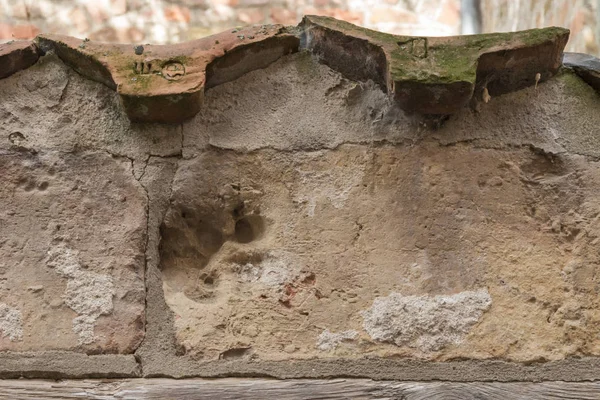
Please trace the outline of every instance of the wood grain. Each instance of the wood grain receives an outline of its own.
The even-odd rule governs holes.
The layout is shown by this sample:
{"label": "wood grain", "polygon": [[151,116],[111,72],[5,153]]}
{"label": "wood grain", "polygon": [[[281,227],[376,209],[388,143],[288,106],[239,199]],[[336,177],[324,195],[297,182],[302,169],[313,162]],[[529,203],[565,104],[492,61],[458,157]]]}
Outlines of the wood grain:
{"label": "wood grain", "polygon": [[579,400],[600,399],[600,382],[490,383],[412,382],[377,381],[354,379],[314,380],[224,379],[188,379],[184,380],[164,379],[129,379],[125,380],[73,380],[55,381],[33,380],[0,380],[0,400],[39,399],[169,399],[184,400],[213,399],[217,400],[240,399],[275,399],[279,400],[296,399],[388,399],[401,400],[446,399],[474,400],[486,399],[499,400],[522,399],[575,399]]}

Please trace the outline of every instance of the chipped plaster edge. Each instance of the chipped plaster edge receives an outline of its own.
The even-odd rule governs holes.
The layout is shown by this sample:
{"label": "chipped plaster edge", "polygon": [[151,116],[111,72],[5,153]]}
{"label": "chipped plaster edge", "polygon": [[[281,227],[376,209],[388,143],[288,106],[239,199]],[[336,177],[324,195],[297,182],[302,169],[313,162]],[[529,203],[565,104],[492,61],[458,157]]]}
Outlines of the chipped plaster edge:
{"label": "chipped plaster edge", "polygon": [[263,377],[290,379],[364,378],[376,380],[479,382],[529,382],[552,381],[578,382],[600,380],[600,357],[593,357],[527,364],[493,360],[483,361],[466,361],[432,362],[403,359],[358,359],[354,360],[337,358],[325,359],[279,361],[215,361],[199,363],[187,357],[170,355],[157,351],[154,358],[144,361],[144,373],[141,372],[141,365],[134,355],[91,355],[63,352],[4,352],[0,353],[0,379],[26,378],[31,379],[133,378],[137,377],[152,378],[163,377],[180,379],[186,378]]}
{"label": "chipped plaster edge", "polygon": [[433,362],[403,359],[343,359],[337,358],[323,359],[277,361],[215,361],[200,363],[186,357],[157,355],[154,359],[144,363],[144,378],[162,377],[177,378],[269,377],[279,379],[295,379],[356,378],[366,378],[376,380],[429,381],[433,380],[463,382],[484,381],[511,382],[567,381],[576,382],[581,381],[600,380],[600,357],[574,358],[559,361],[526,363],[507,362],[495,360],[477,361],[473,360],[440,362]]}
{"label": "chipped plaster edge", "polygon": [[134,355],[91,355],[62,351],[49,351],[45,352],[0,352],[0,379],[31,378],[59,379],[64,378],[124,378],[141,376],[141,367]]}

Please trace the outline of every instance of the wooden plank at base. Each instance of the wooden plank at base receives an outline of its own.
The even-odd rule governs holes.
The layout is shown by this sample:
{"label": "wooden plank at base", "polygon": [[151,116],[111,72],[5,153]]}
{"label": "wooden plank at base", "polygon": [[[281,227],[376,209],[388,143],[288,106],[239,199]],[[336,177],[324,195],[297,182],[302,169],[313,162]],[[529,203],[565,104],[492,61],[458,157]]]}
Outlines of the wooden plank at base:
{"label": "wooden plank at base", "polygon": [[130,400],[147,399],[199,400],[260,399],[275,399],[279,400],[298,399],[400,399],[404,400],[447,399],[473,400],[488,399],[495,400],[528,399],[575,399],[579,400],[600,399],[600,382],[483,383],[417,382],[376,381],[357,379],[305,380],[233,379],[191,379],[179,380],[158,378],[153,379],[95,380],[70,380],[56,381],[34,380],[0,380],[0,400],[43,399],[124,399]]}

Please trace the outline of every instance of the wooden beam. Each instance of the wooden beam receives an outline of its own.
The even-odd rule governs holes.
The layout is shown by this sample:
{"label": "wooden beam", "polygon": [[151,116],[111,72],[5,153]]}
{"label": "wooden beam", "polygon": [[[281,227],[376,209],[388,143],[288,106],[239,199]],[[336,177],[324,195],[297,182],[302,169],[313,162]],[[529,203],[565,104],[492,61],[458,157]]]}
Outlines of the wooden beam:
{"label": "wooden beam", "polygon": [[206,400],[251,399],[275,399],[279,400],[296,399],[384,399],[411,400],[434,399],[496,399],[500,400],[519,399],[575,399],[579,400],[592,399],[600,399],[600,382],[482,383],[414,382],[377,381],[354,379],[315,380],[225,379],[191,379],[180,380],[160,379],[91,380],[67,380],[59,381],[37,380],[0,380],[0,400],[41,399],[127,399],[132,400],[143,399]]}

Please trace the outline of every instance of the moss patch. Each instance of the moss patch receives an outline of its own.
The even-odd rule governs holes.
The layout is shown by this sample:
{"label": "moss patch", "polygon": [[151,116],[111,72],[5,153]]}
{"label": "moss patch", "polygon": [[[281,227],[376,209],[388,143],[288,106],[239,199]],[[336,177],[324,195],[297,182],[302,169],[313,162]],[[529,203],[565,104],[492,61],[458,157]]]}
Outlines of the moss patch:
{"label": "moss patch", "polygon": [[568,95],[580,99],[593,99],[594,101],[598,101],[599,97],[598,93],[572,70],[573,69],[563,67],[555,78],[559,80],[563,85]]}
{"label": "moss patch", "polygon": [[348,35],[369,40],[372,44],[382,47],[390,57],[391,63],[390,68],[391,76],[394,81],[415,81],[426,84],[442,84],[460,82],[467,82],[475,84],[477,63],[479,57],[488,50],[492,51],[496,47],[509,46],[515,48],[526,46],[534,46],[555,40],[559,37],[568,34],[568,29],[554,27],[541,29],[535,29],[518,32],[485,34],[456,37],[445,41],[438,41],[425,49],[427,57],[420,57],[415,51],[411,52],[405,44],[410,43],[415,43],[415,39],[427,43],[427,39],[416,37],[394,35],[375,31],[329,17],[311,16],[305,18],[304,23],[313,23],[327,29],[340,31]]}

